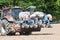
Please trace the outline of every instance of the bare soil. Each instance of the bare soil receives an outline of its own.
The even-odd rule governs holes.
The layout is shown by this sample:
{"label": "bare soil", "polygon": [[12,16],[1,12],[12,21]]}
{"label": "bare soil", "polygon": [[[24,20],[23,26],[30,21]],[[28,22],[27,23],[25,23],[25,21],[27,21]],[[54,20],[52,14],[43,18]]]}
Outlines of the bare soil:
{"label": "bare soil", "polygon": [[40,32],[32,32],[32,34],[30,35],[21,35],[9,36],[0,36],[0,40],[60,40],[60,24],[52,24],[52,28],[42,28]]}

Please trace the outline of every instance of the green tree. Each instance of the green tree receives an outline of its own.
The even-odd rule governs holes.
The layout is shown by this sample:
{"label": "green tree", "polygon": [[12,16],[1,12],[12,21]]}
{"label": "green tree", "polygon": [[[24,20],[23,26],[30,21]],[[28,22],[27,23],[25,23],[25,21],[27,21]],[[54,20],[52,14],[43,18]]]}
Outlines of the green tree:
{"label": "green tree", "polygon": [[60,20],[59,16],[60,18],[60,0],[0,0],[0,8],[5,5],[10,6],[15,6],[15,5],[23,7],[23,10],[26,11],[28,9],[26,8],[32,5],[37,7],[36,8],[35,10],[38,11],[42,11],[47,14],[49,13],[53,15],[53,20],[55,20],[59,21]]}

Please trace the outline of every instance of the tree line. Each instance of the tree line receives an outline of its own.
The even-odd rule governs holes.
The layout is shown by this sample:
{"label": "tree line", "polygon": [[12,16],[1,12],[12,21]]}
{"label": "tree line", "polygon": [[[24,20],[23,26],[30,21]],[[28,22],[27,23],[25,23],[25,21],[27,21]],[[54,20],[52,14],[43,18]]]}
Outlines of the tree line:
{"label": "tree line", "polygon": [[26,12],[27,8],[27,7],[32,6],[36,6],[35,12],[36,11],[41,11],[47,14],[50,13],[48,14],[52,14],[54,22],[55,21],[59,21],[60,19],[60,0],[0,0],[0,10],[3,6],[7,5],[5,6],[11,6],[9,7],[14,6],[15,6],[15,5],[23,7],[23,11],[24,9]]}

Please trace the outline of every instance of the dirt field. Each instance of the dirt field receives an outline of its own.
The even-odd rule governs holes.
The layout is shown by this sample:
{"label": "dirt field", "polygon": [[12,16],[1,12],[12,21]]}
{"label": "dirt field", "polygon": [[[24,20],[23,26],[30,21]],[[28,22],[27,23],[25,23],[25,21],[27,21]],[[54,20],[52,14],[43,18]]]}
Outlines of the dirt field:
{"label": "dirt field", "polygon": [[52,24],[52,27],[54,28],[41,28],[43,29],[39,32],[32,32],[32,34],[30,35],[24,35],[12,36],[0,36],[0,40],[60,40],[60,24]]}

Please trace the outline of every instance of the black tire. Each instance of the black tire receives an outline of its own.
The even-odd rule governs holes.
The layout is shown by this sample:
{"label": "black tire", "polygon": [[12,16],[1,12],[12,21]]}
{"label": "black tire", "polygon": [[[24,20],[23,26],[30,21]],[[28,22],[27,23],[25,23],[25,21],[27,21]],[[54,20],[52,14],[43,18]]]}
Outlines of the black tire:
{"label": "black tire", "polygon": [[25,35],[25,33],[24,32],[20,32],[20,35]]}
{"label": "black tire", "polygon": [[12,31],[7,34],[8,35],[15,35],[16,32],[12,32]]}
{"label": "black tire", "polygon": [[39,30],[41,31],[41,29],[42,26],[38,24],[38,28],[41,28]]}
{"label": "black tire", "polygon": [[28,27],[29,28],[25,27],[23,29],[21,25],[20,33],[19,31],[20,35],[27,35],[31,34],[31,29]]}
{"label": "black tire", "polygon": [[31,32],[31,29],[23,28],[25,29],[21,29],[20,34],[21,35],[27,35],[31,34],[32,30]]}
{"label": "black tire", "polygon": [[30,32],[20,32],[20,35],[30,35],[32,33]]}
{"label": "black tire", "polygon": [[32,33],[28,31],[24,33],[26,34],[24,35],[30,35]]}

